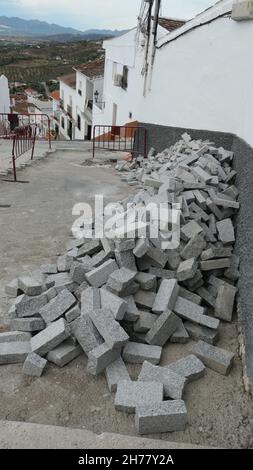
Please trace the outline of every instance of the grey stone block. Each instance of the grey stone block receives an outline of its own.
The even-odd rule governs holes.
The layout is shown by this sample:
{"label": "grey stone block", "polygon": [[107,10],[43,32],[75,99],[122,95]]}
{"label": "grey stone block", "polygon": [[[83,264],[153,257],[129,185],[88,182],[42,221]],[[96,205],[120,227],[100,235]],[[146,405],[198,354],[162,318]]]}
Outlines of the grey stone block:
{"label": "grey stone block", "polygon": [[15,331],[28,332],[34,332],[43,330],[46,326],[44,320],[38,317],[31,317],[27,318],[15,318],[11,320],[10,325],[11,329]]}
{"label": "grey stone block", "polygon": [[162,269],[160,268],[150,267],[149,269],[149,273],[152,275],[154,275],[158,278],[167,279],[175,279],[176,277],[176,272],[171,270]]}
{"label": "grey stone block", "polygon": [[86,314],[89,310],[96,309],[100,309],[101,307],[101,298],[100,289],[92,287],[89,287],[82,292],[81,299],[81,314]]}
{"label": "grey stone block", "polygon": [[133,250],[135,247],[135,239],[134,239],[128,238],[130,239],[116,239],[115,242],[115,247],[117,251],[122,252],[127,252],[125,251]]}
{"label": "grey stone block", "polygon": [[41,272],[44,274],[57,274],[57,265],[55,264],[45,264],[41,266]]}
{"label": "grey stone block", "polygon": [[218,247],[212,246],[212,247],[202,253],[201,258],[204,261],[211,259],[218,258],[226,258],[231,256],[232,247]]}
{"label": "grey stone block", "polygon": [[147,333],[152,327],[156,321],[157,319],[157,315],[151,314],[149,312],[145,312],[141,311],[143,312],[139,312],[139,318],[134,325],[134,331],[138,333]]}
{"label": "grey stone block", "polygon": [[83,350],[80,345],[74,345],[71,341],[67,340],[48,353],[47,358],[48,361],[53,363],[59,367],[63,367],[79,356],[83,353]]}
{"label": "grey stone block", "polygon": [[127,307],[126,312],[124,316],[124,320],[130,322],[135,322],[139,319],[140,315],[140,313],[137,307],[133,296],[128,296],[123,298],[126,303],[127,303]]}
{"label": "grey stone block", "polygon": [[56,320],[60,317],[72,307],[76,304],[76,299],[67,289],[63,289],[53,300],[51,300],[48,304],[41,308],[39,313],[47,324],[52,322]]}
{"label": "grey stone block", "polygon": [[79,258],[83,257],[87,255],[91,255],[95,253],[100,250],[101,244],[100,240],[94,239],[96,240],[93,240],[89,241],[79,248],[77,256]]}
{"label": "grey stone block", "polygon": [[138,239],[135,246],[133,250],[133,253],[135,257],[140,258],[144,256],[147,252],[150,247],[148,240],[145,238],[141,238],[143,239]]}
{"label": "grey stone block", "polygon": [[73,291],[75,283],[73,281],[70,277],[68,273],[57,273],[59,274],[55,274],[48,276],[48,280],[55,282],[55,286],[54,286],[57,290],[60,288],[66,288],[71,291]]}
{"label": "grey stone block", "polygon": [[218,292],[216,300],[214,307],[215,307],[215,317],[230,322],[232,321],[233,310],[234,306],[235,297],[237,290],[234,286],[230,286],[229,284],[225,283],[221,285],[220,285],[218,289]]}
{"label": "grey stone block", "polygon": [[30,341],[15,341],[17,342],[0,343],[0,364],[13,364],[20,363],[24,362],[27,356],[30,352],[31,350],[31,346]]}
{"label": "grey stone block", "polygon": [[156,293],[149,291],[140,290],[134,295],[134,299],[136,303],[136,304],[139,308],[143,308],[145,309],[152,310],[156,297]]}
{"label": "grey stone block", "polygon": [[185,377],[186,381],[189,382],[196,380],[203,376],[205,372],[205,367],[203,363],[195,356],[194,355],[190,355],[186,357],[185,357],[174,362],[166,366],[166,368],[167,368],[173,372],[182,376]]}
{"label": "grey stone block", "polygon": [[94,349],[98,346],[103,343],[103,340],[99,333],[93,324],[90,318],[87,314],[83,314],[71,323],[71,332],[78,342],[86,354],[87,356],[90,351]]}
{"label": "grey stone block", "polygon": [[22,276],[18,278],[18,288],[27,295],[30,296],[36,296],[42,294],[43,290],[43,285],[40,285],[42,284],[38,282],[38,280],[29,276]]}
{"label": "grey stone block", "polygon": [[237,281],[240,275],[239,268],[240,262],[240,258],[237,256],[236,255],[232,255],[230,259],[231,263],[230,267],[224,272],[225,277],[230,280],[235,281]]}
{"label": "grey stone block", "polygon": [[105,284],[112,273],[118,270],[118,266],[115,260],[110,259],[98,267],[92,270],[88,273],[86,275],[86,279],[89,283],[91,285],[98,288]]}
{"label": "grey stone block", "polygon": [[189,291],[181,286],[180,287],[179,296],[185,299],[197,304],[198,305],[200,305],[202,301],[202,298],[198,295],[197,294],[190,291]]}
{"label": "grey stone block", "polygon": [[216,301],[215,298],[208,290],[202,287],[200,287],[197,291],[198,295],[201,296],[201,297],[209,306],[214,308],[215,306]]}
{"label": "grey stone block", "polygon": [[69,337],[69,332],[66,328],[66,323],[62,318],[51,324],[44,330],[40,332],[31,339],[31,350],[36,353],[42,356],[46,355],[50,351],[56,347],[62,342]]}
{"label": "grey stone block", "polygon": [[164,268],[168,261],[168,255],[163,251],[158,248],[152,247],[150,247],[147,252],[146,255],[147,258],[152,266],[160,268]]}
{"label": "grey stone block", "polygon": [[113,362],[120,357],[121,352],[121,348],[112,348],[105,343],[103,343],[94,349],[89,353],[88,358],[87,370],[90,374],[94,375],[98,375],[106,369]]}
{"label": "grey stone block", "polygon": [[196,258],[190,258],[192,259],[188,259],[180,263],[180,264],[177,271],[177,279],[182,282],[183,281],[194,278],[195,275],[197,271],[198,265]]}
{"label": "grey stone block", "polygon": [[65,318],[68,323],[69,323],[73,321],[78,318],[81,314],[81,310],[80,310],[79,306],[75,306],[67,312],[66,311]]}
{"label": "grey stone block", "polygon": [[147,343],[152,345],[163,346],[170,338],[180,325],[180,320],[174,313],[170,311],[165,311],[162,315],[158,316],[157,320],[147,334],[145,339]]}
{"label": "grey stone block", "polygon": [[186,321],[184,324],[186,330],[191,338],[196,341],[201,340],[202,340],[210,344],[215,344],[218,340],[218,331],[209,328],[204,326],[192,323],[193,322]]}
{"label": "grey stone block", "polygon": [[235,240],[235,236],[234,229],[231,219],[228,218],[217,222],[217,227],[219,238],[224,245],[234,244]]}
{"label": "grey stone block", "polygon": [[110,276],[107,283],[107,286],[117,292],[121,292],[127,288],[132,284],[135,279],[137,274],[136,272],[123,267],[114,271]]}
{"label": "grey stone block", "polygon": [[141,405],[136,408],[135,423],[136,428],[139,434],[145,434],[162,433],[180,431],[184,431],[188,420],[187,417],[187,412],[184,401],[180,400],[175,400],[173,401],[166,401],[152,405]]}
{"label": "grey stone block", "polygon": [[183,395],[184,390],[186,383],[185,377],[175,372],[168,369],[168,367],[162,367],[154,365],[147,361],[146,360],[143,364],[141,371],[138,378],[139,381],[153,381],[158,383],[162,383],[164,387],[164,396],[169,397],[175,399],[181,399]]}
{"label": "grey stone block", "polygon": [[125,300],[115,295],[103,287],[100,291],[101,299],[101,307],[106,309],[109,308],[113,314],[116,320],[121,321],[124,317],[127,311],[128,304]]}
{"label": "grey stone block", "polygon": [[189,334],[188,334],[182,321],[182,320],[178,319],[180,320],[180,324],[179,326],[170,338],[170,342],[173,343],[183,343],[181,344],[188,342],[189,338]]}
{"label": "grey stone block", "polygon": [[17,297],[21,292],[19,288],[18,279],[17,277],[16,279],[14,279],[5,286],[5,290],[6,294],[10,296],[11,297]]}
{"label": "grey stone block", "polygon": [[202,169],[201,167],[197,166],[196,167],[192,167],[191,171],[194,176],[201,182],[202,182],[205,184],[211,181],[212,179],[212,175],[211,175]]}
{"label": "grey stone block", "polygon": [[160,287],[156,296],[154,304],[152,309],[154,313],[160,314],[168,310],[173,310],[173,308],[176,302],[179,292],[179,286],[176,279],[172,279],[170,280],[164,279],[161,283]]}
{"label": "grey stone block", "polygon": [[136,277],[135,280],[140,286],[140,289],[149,291],[150,290],[154,290],[156,287],[157,282],[156,277],[157,276],[147,273],[143,272],[139,272]]}
{"label": "grey stone block", "polygon": [[206,366],[223,375],[228,375],[232,366],[235,355],[233,353],[220,348],[218,348],[202,341],[197,342],[192,348],[192,353],[196,355]]}
{"label": "grey stone block", "polygon": [[153,364],[159,364],[161,357],[162,352],[162,348],[158,346],[154,345],[149,345],[133,342],[128,342],[124,348],[122,356],[125,361],[129,363],[136,364],[140,364],[147,360]]}
{"label": "grey stone block", "polygon": [[202,232],[203,232],[203,230],[201,226],[196,222],[194,221],[192,221],[181,227],[181,231],[180,233],[182,240],[186,241],[187,242],[193,238],[196,235]]}
{"label": "grey stone block", "polygon": [[115,319],[113,315],[109,309],[96,309],[88,311],[88,314],[100,334],[104,339],[107,344],[112,348],[119,348],[125,345],[129,338],[129,337],[120,325]]}
{"label": "grey stone block", "polygon": [[121,252],[120,252],[117,250],[115,250],[115,256],[117,263],[120,268],[125,268],[136,272],[137,270],[136,264],[135,257],[132,250]]}
{"label": "grey stone block", "polygon": [[138,406],[147,404],[151,405],[162,402],[163,398],[163,386],[161,383],[153,382],[141,382],[139,381],[135,382],[123,380],[118,382],[117,390],[115,398],[115,406],[116,410],[125,412],[130,413],[134,413]]}
{"label": "grey stone block", "polygon": [[80,285],[79,285],[77,289],[74,292],[75,297],[80,301],[81,301],[81,297],[83,292],[84,291],[90,287],[88,283],[85,281]]}
{"label": "grey stone block", "polygon": [[110,392],[116,392],[117,388],[118,382],[123,381],[131,381],[129,374],[124,362],[120,356],[118,359],[117,359],[112,363],[106,367],[105,373],[108,386]]}
{"label": "grey stone block", "polygon": [[65,272],[70,271],[72,260],[73,262],[73,257],[72,257],[67,254],[68,255],[59,256],[57,260],[57,268],[58,272]]}
{"label": "grey stone block", "polygon": [[203,233],[198,233],[200,234],[195,234],[189,241],[183,249],[180,254],[182,258],[186,260],[189,259],[194,258],[198,258],[206,247],[206,242]]}
{"label": "grey stone block", "polygon": [[86,276],[87,272],[92,269],[92,266],[88,266],[88,268],[86,265],[79,262],[75,262],[71,264],[70,275],[73,281],[74,282],[80,285],[84,282],[86,281]]}
{"label": "grey stone block", "polygon": [[23,373],[26,375],[37,377],[41,377],[47,363],[47,360],[34,353],[29,353],[24,363],[23,368]]}
{"label": "grey stone block", "polygon": [[111,257],[108,253],[103,250],[100,251],[100,252],[93,256],[92,257],[90,261],[92,265],[93,268],[98,267],[105,262],[111,258]]}
{"label": "grey stone block", "polygon": [[1,343],[16,342],[23,342],[21,341],[29,342],[31,338],[31,334],[28,332],[12,331],[8,331],[6,332],[0,333],[0,345]]}
{"label": "grey stone block", "polygon": [[222,259],[217,259],[205,261],[201,261],[200,264],[201,270],[204,271],[209,271],[219,269],[229,268],[231,263],[229,258],[220,258]]}
{"label": "grey stone block", "polygon": [[21,318],[24,317],[32,317],[39,313],[41,308],[46,305],[48,301],[48,297],[47,293],[44,293],[39,296],[29,297],[31,296],[24,295],[17,298],[16,309],[17,316]]}
{"label": "grey stone block", "polygon": [[174,309],[174,311],[184,319],[212,329],[217,329],[220,323],[218,319],[204,315],[204,308],[197,305],[185,299],[178,297]]}

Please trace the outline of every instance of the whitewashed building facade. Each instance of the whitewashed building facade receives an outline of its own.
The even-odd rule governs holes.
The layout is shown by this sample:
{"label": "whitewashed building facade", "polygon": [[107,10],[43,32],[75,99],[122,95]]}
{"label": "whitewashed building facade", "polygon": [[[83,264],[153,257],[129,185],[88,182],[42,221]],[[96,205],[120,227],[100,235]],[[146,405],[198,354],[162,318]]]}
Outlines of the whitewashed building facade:
{"label": "whitewashed building facade", "polygon": [[10,97],[8,79],[3,75],[1,75],[0,78],[0,113],[10,113]]}
{"label": "whitewashed building facade", "polygon": [[[172,31],[166,31],[161,21],[159,29],[153,70],[149,65],[147,76],[143,72],[145,64],[145,39],[138,27],[120,37],[105,41],[104,46],[106,53],[104,87],[103,94],[104,108],[94,116],[94,124],[123,125],[131,121],[137,121],[168,126],[228,132],[236,134],[253,146],[252,124],[253,120],[253,57],[251,52],[253,39],[253,26],[252,15],[238,19],[232,11],[234,4],[233,0],[222,0]],[[127,75],[127,86],[122,87],[122,77]],[[251,2],[241,2],[247,4]],[[149,54],[149,64],[151,59]]]}

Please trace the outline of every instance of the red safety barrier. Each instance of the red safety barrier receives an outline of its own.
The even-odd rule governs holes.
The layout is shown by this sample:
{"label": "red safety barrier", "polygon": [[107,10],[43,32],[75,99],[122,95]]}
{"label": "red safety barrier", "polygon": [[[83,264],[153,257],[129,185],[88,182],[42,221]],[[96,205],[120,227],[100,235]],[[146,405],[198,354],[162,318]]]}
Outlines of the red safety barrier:
{"label": "red safety barrier", "polygon": [[8,137],[13,140],[12,151],[12,160],[14,180],[15,182],[17,181],[16,160],[25,153],[31,150],[31,160],[33,160],[37,129],[37,124],[32,124],[30,125],[24,126],[17,129]]}
{"label": "red safety barrier", "polygon": [[148,132],[146,128],[141,126],[120,126],[98,125],[93,126],[93,158],[95,158],[95,153],[96,149],[103,149],[105,150],[127,152],[133,156],[131,157],[138,157],[140,154],[147,158],[147,144]]}
{"label": "red safety barrier", "polygon": [[0,138],[9,139],[13,133],[14,129],[30,125],[37,125],[36,140],[48,140],[49,148],[51,149],[52,136],[51,121],[48,115],[44,114],[30,114],[0,113]]}

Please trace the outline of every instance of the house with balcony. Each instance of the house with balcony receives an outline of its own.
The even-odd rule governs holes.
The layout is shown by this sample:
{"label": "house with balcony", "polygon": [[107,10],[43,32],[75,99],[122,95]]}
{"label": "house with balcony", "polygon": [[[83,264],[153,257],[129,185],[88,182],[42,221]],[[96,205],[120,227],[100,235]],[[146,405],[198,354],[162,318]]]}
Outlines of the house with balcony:
{"label": "house with balcony", "polygon": [[93,114],[94,104],[97,107],[102,107],[103,75],[104,77],[104,59],[98,59],[79,66],[74,69],[75,73],[66,76],[60,77],[60,118],[59,122],[60,126],[60,135],[68,140],[82,140],[91,139],[92,134]]}

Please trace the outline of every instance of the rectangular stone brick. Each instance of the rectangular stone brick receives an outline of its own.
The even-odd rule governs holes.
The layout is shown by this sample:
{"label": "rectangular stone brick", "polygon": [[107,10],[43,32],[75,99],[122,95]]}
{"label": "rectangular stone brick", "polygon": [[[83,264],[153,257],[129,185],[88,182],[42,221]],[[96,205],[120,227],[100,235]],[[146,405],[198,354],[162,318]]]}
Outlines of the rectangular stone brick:
{"label": "rectangular stone brick", "polygon": [[160,314],[168,310],[173,310],[173,308],[176,302],[179,292],[179,286],[176,279],[166,280],[165,278],[161,283],[160,287],[156,296],[154,304],[152,309],[154,313]]}
{"label": "rectangular stone brick", "polygon": [[187,343],[189,340],[189,335],[186,330],[184,325],[181,319],[178,320],[180,320],[180,324],[176,330],[170,338],[170,343]]}
{"label": "rectangular stone brick", "polygon": [[136,303],[139,308],[144,308],[152,311],[156,296],[156,293],[149,291],[140,290],[134,295],[134,299]]}
{"label": "rectangular stone brick", "polygon": [[100,289],[93,287],[89,287],[82,292],[81,299],[81,314],[85,314],[90,310],[96,309],[100,309],[101,307],[101,298]]}
{"label": "rectangular stone brick", "polygon": [[17,342],[23,342],[21,341],[29,342],[31,338],[31,334],[28,332],[12,331],[8,331],[6,332],[0,333],[0,343]]}
{"label": "rectangular stone brick", "polygon": [[200,305],[202,301],[202,298],[198,295],[195,293],[189,291],[181,286],[180,287],[179,296],[185,299],[197,304],[198,305]]}
{"label": "rectangular stone brick", "polygon": [[175,400],[173,401],[167,401],[152,405],[144,405],[136,407],[135,424],[136,428],[139,434],[146,434],[163,433],[179,431],[184,431],[188,420],[187,417],[187,412],[184,401],[180,400]]}
{"label": "rectangular stone brick", "polygon": [[232,317],[233,313],[235,297],[237,290],[234,286],[230,286],[229,284],[225,283],[221,285],[220,285],[218,289],[218,292],[216,300],[214,307],[215,307],[215,317],[216,317],[225,321],[230,322],[232,321]]}
{"label": "rectangular stone brick", "polygon": [[166,366],[170,371],[174,372],[179,375],[184,376],[187,382],[187,383],[198,379],[204,375],[205,371],[205,367],[203,363],[195,356],[194,355],[190,355],[186,357],[185,357],[174,362]]}
{"label": "rectangular stone brick", "polygon": [[160,268],[164,268],[168,261],[168,256],[164,251],[154,247],[150,247],[147,252],[146,255],[147,258],[152,266]]}
{"label": "rectangular stone brick", "polygon": [[191,239],[196,235],[202,232],[203,232],[203,230],[201,226],[196,222],[194,221],[190,221],[192,222],[189,222],[181,228],[180,235],[182,239],[183,240],[187,242]]}
{"label": "rectangular stone brick", "polygon": [[48,304],[41,308],[39,313],[44,320],[47,324],[52,322],[56,320],[60,317],[72,307],[76,304],[76,299],[67,289],[63,289],[53,300],[51,300]]}
{"label": "rectangular stone brick", "polygon": [[37,377],[41,377],[47,363],[47,360],[34,353],[30,353],[26,358],[26,359],[23,366],[23,373],[26,375]]}
{"label": "rectangular stone brick", "polygon": [[229,258],[220,258],[222,259],[217,259],[205,261],[201,261],[200,264],[201,270],[204,271],[209,271],[218,269],[222,269],[230,267],[230,263],[231,263]]}
{"label": "rectangular stone brick", "polygon": [[189,259],[194,258],[198,258],[206,247],[206,243],[203,232],[198,234],[195,234],[188,242],[181,252],[180,254],[182,258],[186,260]]}
{"label": "rectangular stone brick", "polygon": [[72,257],[67,254],[68,255],[59,256],[57,260],[57,268],[58,272],[65,272],[70,271],[71,264],[73,261],[73,257]]}
{"label": "rectangular stone brick", "polygon": [[116,320],[121,321],[124,317],[127,311],[128,304],[125,300],[115,295],[103,287],[100,291],[101,299],[101,307],[106,309],[109,308],[113,314]]}
{"label": "rectangular stone brick", "polygon": [[116,239],[115,242],[115,247],[119,252],[123,252],[127,251],[132,250],[135,248],[135,239],[128,238],[130,239]]}
{"label": "rectangular stone brick", "polygon": [[154,267],[150,267],[149,269],[149,273],[152,275],[154,275],[159,278],[166,279],[175,279],[176,277],[176,273],[175,271],[158,268]]}
{"label": "rectangular stone brick", "polygon": [[0,364],[13,364],[20,363],[24,362],[27,356],[30,352],[31,350],[31,346],[30,341],[18,341],[16,342],[0,343]]}
{"label": "rectangular stone brick", "polygon": [[124,320],[128,322],[135,322],[139,319],[140,315],[140,313],[137,307],[133,296],[128,296],[123,298],[123,300],[127,303],[127,307],[126,312],[124,316]]}
{"label": "rectangular stone brick", "polygon": [[78,318],[81,314],[81,311],[78,305],[74,307],[67,312],[66,311],[65,318],[68,323],[69,323],[73,321]]}
{"label": "rectangular stone brick", "polygon": [[197,305],[185,299],[178,297],[174,309],[175,313],[176,313],[186,320],[188,320],[194,323],[216,330],[218,328],[220,321],[214,318],[204,315],[204,308]]}
{"label": "rectangular stone brick", "polygon": [[121,348],[113,348],[109,347],[106,343],[102,343],[104,344],[98,346],[89,353],[88,357],[87,372],[93,375],[98,375],[106,369],[113,362],[120,357],[121,352]]}
{"label": "rectangular stone brick", "polygon": [[31,350],[36,353],[42,356],[46,355],[50,351],[56,347],[62,342],[69,337],[69,332],[66,328],[66,323],[62,318],[51,324],[44,330],[40,332],[31,339]]}
{"label": "rectangular stone brick", "polygon": [[94,240],[92,240],[86,243],[82,246],[79,248],[77,257],[79,258],[83,257],[87,255],[91,255],[100,250],[101,244],[100,240],[96,239]]}
{"label": "rectangular stone brick", "polygon": [[159,316],[154,324],[147,334],[145,338],[147,343],[152,345],[163,346],[169,339],[177,329],[180,325],[179,318],[172,312],[168,310]]}
{"label": "rectangular stone brick", "polygon": [[96,309],[88,311],[88,314],[100,334],[104,339],[107,344],[112,348],[119,348],[125,345],[129,338],[129,337],[120,325],[115,319],[113,315],[109,309]]}
{"label": "rectangular stone brick", "polygon": [[48,353],[47,358],[48,361],[53,363],[59,367],[63,367],[79,356],[83,353],[83,350],[80,345],[74,345],[71,341],[67,340]]}
{"label": "rectangular stone brick", "polygon": [[202,340],[210,344],[215,344],[218,340],[218,331],[209,328],[204,326],[192,323],[192,322],[187,321],[183,323],[186,329],[186,330],[191,338],[196,341],[201,340]]}
{"label": "rectangular stone brick", "polygon": [[86,279],[89,283],[91,285],[94,287],[100,287],[105,284],[112,273],[118,269],[118,266],[115,260],[110,259],[98,267],[92,270],[86,274]]}
{"label": "rectangular stone brick", "polygon": [[28,332],[34,332],[43,330],[46,326],[44,320],[38,317],[31,317],[27,318],[15,318],[11,320],[10,325],[11,329],[15,331]]}
{"label": "rectangular stone brick", "polygon": [[32,296],[36,296],[42,294],[43,290],[43,285],[36,279],[30,276],[22,276],[18,278],[18,286],[19,290],[20,290],[27,295]]}
{"label": "rectangular stone brick", "polygon": [[145,238],[141,238],[143,239],[138,239],[134,248],[133,251],[134,256],[135,256],[138,258],[140,258],[144,256],[147,252],[150,247],[148,240]]}
{"label": "rectangular stone brick", "polygon": [[87,356],[90,351],[94,349],[98,346],[103,343],[103,339],[95,327],[93,323],[88,314],[83,314],[71,323],[71,332],[78,342],[86,354]]}
{"label": "rectangular stone brick", "polygon": [[224,245],[234,244],[235,240],[235,236],[234,229],[231,219],[228,218],[217,222],[217,227],[219,238]]}
{"label": "rectangular stone brick", "polygon": [[136,364],[140,364],[147,360],[153,364],[159,364],[161,357],[162,352],[162,348],[158,346],[154,345],[149,345],[133,342],[128,342],[124,348],[122,356],[125,361],[129,363]]}
{"label": "rectangular stone brick", "polygon": [[128,381],[119,381],[115,398],[115,406],[116,410],[125,412],[130,413],[134,413],[138,406],[147,404],[152,406],[156,403],[162,402],[163,398],[163,386],[161,383],[153,382],[142,382],[138,381],[136,382]]}
{"label": "rectangular stone brick", "polygon": [[121,292],[127,288],[132,284],[136,277],[137,273],[128,269],[123,267],[114,271],[109,277],[107,284],[107,286],[117,292]]}
{"label": "rectangular stone brick", "polygon": [[19,288],[18,279],[17,277],[16,279],[14,279],[5,286],[5,291],[7,295],[14,298],[18,296],[21,292]]}
{"label": "rectangular stone brick", "polygon": [[217,347],[213,346],[202,341],[197,342],[192,348],[192,353],[196,355],[206,366],[223,375],[228,375],[232,366],[235,355],[233,353]]}
{"label": "rectangular stone brick", "polygon": [[157,319],[157,315],[151,314],[148,312],[144,312],[140,311],[139,314],[139,318],[134,325],[134,331],[138,333],[147,333],[152,327],[156,321]]}
{"label": "rectangular stone brick", "polygon": [[150,290],[154,290],[156,287],[157,282],[156,277],[157,276],[147,273],[143,272],[139,272],[136,277],[135,280],[140,286],[140,289],[149,291]]}
{"label": "rectangular stone brick", "polygon": [[184,390],[186,383],[185,377],[181,375],[176,372],[171,370],[167,367],[162,367],[154,365],[149,362],[145,361],[143,364],[141,371],[139,375],[138,380],[143,382],[148,381],[153,381],[158,383],[162,383],[164,387],[164,396],[175,399],[181,399],[183,395]]}
{"label": "rectangular stone brick", "polygon": [[110,392],[116,392],[117,390],[117,386],[120,381],[131,381],[129,374],[124,362],[121,357],[117,358],[113,363],[106,367],[105,373],[108,386]]}
{"label": "rectangular stone brick", "polygon": [[197,292],[201,297],[209,306],[214,308],[215,306],[216,301],[215,299],[208,290],[202,287],[198,289],[197,288]]}
{"label": "rectangular stone brick", "polygon": [[47,304],[48,300],[48,296],[46,292],[39,296],[35,296],[31,297],[26,295],[20,296],[17,298],[16,309],[17,316],[21,318],[24,317],[32,317],[39,313],[41,308]]}
{"label": "rectangular stone brick", "polygon": [[195,275],[197,271],[198,265],[196,258],[190,258],[192,259],[188,259],[180,263],[180,264],[177,271],[177,279],[182,282],[183,281],[194,278]]}

